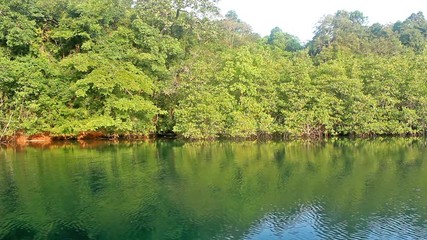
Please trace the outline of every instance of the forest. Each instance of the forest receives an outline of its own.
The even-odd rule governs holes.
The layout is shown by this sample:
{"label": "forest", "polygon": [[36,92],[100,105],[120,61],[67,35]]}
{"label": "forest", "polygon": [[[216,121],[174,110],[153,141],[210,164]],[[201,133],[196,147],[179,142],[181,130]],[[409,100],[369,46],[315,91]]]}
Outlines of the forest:
{"label": "forest", "polygon": [[0,0],[0,138],[4,140],[19,134],[31,135],[43,134],[56,137],[75,138],[85,133],[100,133],[105,137],[116,138],[120,137],[133,138],[170,134],[189,139],[246,138],[262,138],[276,136],[282,138],[305,137],[399,135],[423,135],[427,130],[427,22],[422,12],[414,13],[401,21],[390,24],[368,23],[368,19],[362,12],[341,10],[323,17],[315,27],[314,37],[306,43],[276,27],[269,36],[260,36],[232,10],[222,17],[215,0]]}

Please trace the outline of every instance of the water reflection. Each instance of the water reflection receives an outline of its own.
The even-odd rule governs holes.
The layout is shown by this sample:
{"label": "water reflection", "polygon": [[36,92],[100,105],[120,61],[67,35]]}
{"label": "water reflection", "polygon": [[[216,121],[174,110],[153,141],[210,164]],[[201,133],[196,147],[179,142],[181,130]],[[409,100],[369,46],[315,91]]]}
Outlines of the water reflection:
{"label": "water reflection", "polygon": [[87,231],[83,227],[78,224],[71,222],[64,222],[59,220],[59,221],[55,223],[51,230],[48,234],[47,239],[75,239],[84,240],[91,239]]}
{"label": "water reflection", "polygon": [[21,222],[14,220],[10,222],[8,226],[0,226],[5,229],[5,233],[1,239],[7,240],[18,239],[27,240],[34,239],[36,235],[37,231],[29,223]]}
{"label": "water reflection", "polygon": [[369,140],[330,140],[326,142],[290,142],[248,143],[210,142],[206,143],[162,142],[97,143],[93,145],[68,144],[39,148],[29,147],[20,149],[8,148],[0,150],[0,239],[379,239],[427,239],[427,184],[425,180],[427,153],[423,139],[396,138]]}
{"label": "water reflection", "polygon": [[89,185],[92,193],[95,194],[100,193],[107,186],[108,182],[107,175],[104,167],[103,164],[102,164],[93,163],[89,165],[89,171],[88,175]]}
{"label": "water reflection", "polygon": [[251,227],[245,239],[317,239],[321,237],[328,237],[326,236],[320,236],[327,232],[332,236],[339,237],[339,234],[334,233],[334,229],[324,229],[328,226],[324,215],[322,212],[321,205],[312,204],[310,205],[300,205],[295,211],[281,210],[266,214],[256,225]]}
{"label": "water reflection", "polygon": [[[426,224],[420,222],[420,216],[416,213],[408,213],[402,209],[405,214],[401,214],[396,216],[384,216],[379,212],[377,216],[374,212],[371,216],[366,218],[348,219],[339,222],[335,222],[328,213],[323,211],[322,206],[317,204],[304,205],[299,208],[297,212],[291,212],[284,210],[272,212],[267,214],[249,229],[248,233],[242,238],[247,239],[426,239],[427,235]],[[354,216],[347,216],[351,218]]]}

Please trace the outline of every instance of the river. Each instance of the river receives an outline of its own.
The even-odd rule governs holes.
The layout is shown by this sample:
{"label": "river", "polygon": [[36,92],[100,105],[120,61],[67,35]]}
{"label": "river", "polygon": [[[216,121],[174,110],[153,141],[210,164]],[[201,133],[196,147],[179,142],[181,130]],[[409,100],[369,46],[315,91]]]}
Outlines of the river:
{"label": "river", "polygon": [[9,147],[0,149],[0,239],[427,239],[427,151],[425,138],[378,138],[374,139],[331,139],[319,142],[306,141],[274,142],[187,142],[183,141],[62,143],[45,146]]}

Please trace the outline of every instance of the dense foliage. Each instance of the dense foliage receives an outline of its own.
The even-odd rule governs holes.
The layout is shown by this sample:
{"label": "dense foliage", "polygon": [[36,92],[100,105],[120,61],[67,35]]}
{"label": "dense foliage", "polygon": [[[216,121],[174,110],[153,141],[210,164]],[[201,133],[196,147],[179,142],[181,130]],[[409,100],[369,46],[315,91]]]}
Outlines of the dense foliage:
{"label": "dense foliage", "polygon": [[186,138],[247,137],[269,136],[275,134],[282,136],[324,136],[331,135],[422,134],[427,128],[427,22],[421,12],[413,14],[405,20],[391,25],[367,24],[367,18],[360,12],[339,11],[320,20],[313,39],[304,46],[295,37],[275,27],[269,36],[261,37],[251,31],[250,26],[238,18],[236,12],[230,12],[224,17],[219,16],[215,0],[0,0],[0,118],[1,136],[12,135],[20,130],[27,134],[46,133],[56,135],[73,136],[86,131],[100,131],[106,134],[127,136],[174,132]]}

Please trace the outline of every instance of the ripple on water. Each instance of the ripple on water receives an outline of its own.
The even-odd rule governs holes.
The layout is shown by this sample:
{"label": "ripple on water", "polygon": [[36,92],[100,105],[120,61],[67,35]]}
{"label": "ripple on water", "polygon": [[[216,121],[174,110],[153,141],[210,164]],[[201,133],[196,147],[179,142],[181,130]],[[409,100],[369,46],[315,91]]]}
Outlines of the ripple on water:
{"label": "ripple on water", "polygon": [[29,239],[34,239],[37,232],[35,228],[30,224],[26,222],[15,220],[11,220],[13,221],[8,222],[3,226],[0,227],[1,228],[0,235],[0,239],[5,240],[20,239],[24,240]]}
{"label": "ripple on water", "polygon": [[386,217],[376,216],[366,219],[361,222],[366,222],[365,226],[359,224],[360,231],[356,234],[359,239],[380,239],[427,239],[427,234],[426,225],[417,223],[419,216],[416,214],[402,214],[395,217]]}
{"label": "ripple on water", "polygon": [[311,204],[309,205],[300,205],[298,208],[291,212],[287,211],[287,212],[278,210],[267,214],[250,229],[245,239],[290,239],[288,238],[297,239],[320,239],[319,232],[323,231],[322,229],[325,224],[323,214],[323,210],[321,204]]}
{"label": "ripple on water", "polygon": [[244,238],[247,239],[427,239],[427,224],[419,220],[422,218],[415,213],[410,213],[403,211],[403,213],[394,217],[388,217],[380,214],[364,219],[358,219],[357,224],[352,226],[348,221],[336,222],[332,222],[325,212],[321,204],[314,203],[307,205],[301,205],[298,209],[293,212],[286,212],[276,211],[267,214],[253,226],[250,229]]}
{"label": "ripple on water", "polygon": [[69,240],[74,239],[84,240],[91,239],[88,234],[87,230],[83,228],[80,224],[78,224],[71,222],[60,221],[60,222],[55,223],[48,235],[47,239],[71,239]]}

